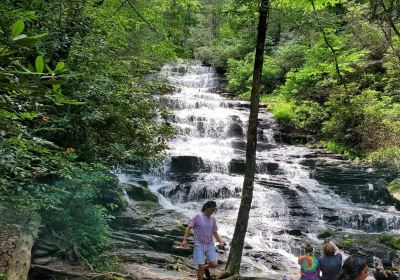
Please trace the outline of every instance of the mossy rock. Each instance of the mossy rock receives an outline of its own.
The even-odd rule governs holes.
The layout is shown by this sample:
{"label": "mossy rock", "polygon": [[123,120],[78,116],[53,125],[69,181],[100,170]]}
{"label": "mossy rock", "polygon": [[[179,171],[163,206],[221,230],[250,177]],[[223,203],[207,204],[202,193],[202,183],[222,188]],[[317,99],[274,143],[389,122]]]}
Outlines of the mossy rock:
{"label": "mossy rock", "polygon": [[176,230],[178,230],[180,232],[184,232],[186,228],[187,227],[183,224],[177,221],[174,221],[175,226]]}
{"label": "mossy rock", "polygon": [[396,235],[381,234],[379,237],[379,241],[384,244],[388,245],[395,249],[400,250],[400,236]]}
{"label": "mossy rock", "polygon": [[147,224],[150,220],[150,218],[146,216],[139,217],[125,216],[116,216],[114,220],[113,221],[113,225],[118,226],[128,227],[132,227],[141,226]]}
{"label": "mossy rock", "polygon": [[389,192],[396,200],[400,202],[400,178],[398,178],[394,180],[387,186],[387,188]]}
{"label": "mossy rock", "polygon": [[326,230],[320,233],[317,237],[320,239],[327,239],[335,236],[336,234],[336,232],[330,229]]}
{"label": "mossy rock", "polygon": [[159,203],[158,204],[158,199],[157,197],[157,201],[139,201],[135,204],[135,208],[140,210],[141,212],[146,211],[144,212],[151,211],[153,212],[156,211],[161,207]]}
{"label": "mossy rock", "polygon": [[350,238],[346,238],[342,239],[338,244],[338,248],[339,247],[342,249],[348,249],[352,248],[353,244],[354,244],[354,240]]}
{"label": "mossy rock", "polygon": [[158,202],[158,197],[153,193],[146,187],[140,185],[134,184],[130,184],[125,186],[125,189],[127,193],[132,200],[139,201],[147,201]]}

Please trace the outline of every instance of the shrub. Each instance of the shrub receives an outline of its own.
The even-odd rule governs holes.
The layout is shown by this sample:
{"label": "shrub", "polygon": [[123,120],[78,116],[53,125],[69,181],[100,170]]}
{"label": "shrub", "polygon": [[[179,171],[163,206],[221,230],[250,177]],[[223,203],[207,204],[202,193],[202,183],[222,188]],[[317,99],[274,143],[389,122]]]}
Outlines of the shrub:
{"label": "shrub", "polygon": [[102,168],[94,168],[76,169],[70,173],[68,177],[58,180],[53,184],[43,186],[37,197],[40,202],[40,206],[39,211],[42,217],[42,221],[47,227],[47,237],[52,238],[57,245],[64,250],[66,255],[73,256],[77,259],[83,257],[93,264],[99,264],[99,255],[105,249],[110,231],[108,224],[110,217],[106,208],[101,202],[101,196],[108,189],[116,189],[118,181],[114,175]]}
{"label": "shrub", "polygon": [[386,147],[382,147],[375,151],[370,153],[367,158],[370,162],[376,166],[382,167],[389,168],[393,171],[398,172],[400,171],[400,147],[393,146],[390,146]]}
{"label": "shrub", "polygon": [[273,115],[277,119],[278,123],[286,127],[292,127],[292,129],[295,125],[295,111],[294,113],[295,106],[294,101],[288,100],[283,96],[281,95],[273,95],[269,96],[264,96],[262,97],[262,101],[267,103],[268,105],[268,110],[272,111]]}

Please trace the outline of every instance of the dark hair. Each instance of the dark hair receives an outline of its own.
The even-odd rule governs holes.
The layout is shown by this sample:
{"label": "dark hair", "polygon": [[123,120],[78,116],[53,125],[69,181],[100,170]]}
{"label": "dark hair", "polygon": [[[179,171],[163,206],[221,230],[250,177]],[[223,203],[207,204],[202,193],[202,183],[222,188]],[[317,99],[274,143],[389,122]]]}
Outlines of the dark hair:
{"label": "dark hair", "polygon": [[306,253],[312,253],[313,252],[313,248],[310,244],[306,244],[305,248],[304,248]]}
{"label": "dark hair", "polygon": [[202,206],[202,210],[200,211],[204,212],[207,208],[216,208],[217,206],[216,202],[214,201],[208,201]]}
{"label": "dark hair", "polygon": [[352,280],[356,278],[362,271],[367,265],[366,259],[360,256],[355,255],[348,258],[347,258],[343,264],[341,271],[337,279],[338,280]]}
{"label": "dark hair", "polygon": [[383,268],[387,270],[393,269],[392,268],[392,262],[390,258],[388,257],[384,257],[382,260]]}

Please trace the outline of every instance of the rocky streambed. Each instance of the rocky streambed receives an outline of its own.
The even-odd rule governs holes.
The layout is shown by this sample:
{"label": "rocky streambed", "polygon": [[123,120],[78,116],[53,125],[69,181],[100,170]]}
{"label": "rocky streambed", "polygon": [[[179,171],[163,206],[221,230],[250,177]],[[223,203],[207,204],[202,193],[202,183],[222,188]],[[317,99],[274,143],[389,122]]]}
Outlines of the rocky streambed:
{"label": "rocky streambed", "polygon": [[[108,200],[112,199],[122,206],[119,211],[115,213],[112,222],[112,232],[106,254],[117,266],[113,269],[119,274],[113,275],[129,279],[182,279],[195,279],[195,269],[191,262],[191,249],[182,248],[180,244],[185,226],[190,218],[179,211],[165,208],[162,204],[163,194],[153,192],[144,178],[141,170],[133,166],[126,166],[116,173],[120,180],[119,185],[103,197]],[[395,258],[400,256],[396,249],[400,236],[392,234],[372,233],[350,233],[340,230],[327,229],[318,233],[317,239],[331,239],[348,254],[360,254],[367,257],[372,268],[377,261],[377,257],[383,257],[390,252]],[[104,278],[104,274],[91,272],[80,267],[70,265],[69,260],[59,254],[58,248],[54,246],[44,238],[37,241],[33,249],[32,269],[30,275],[31,279],[48,279],[52,277],[60,277],[65,270],[64,278],[86,278],[91,275],[95,278]],[[285,275],[296,279],[298,271],[297,267],[287,268],[287,260],[278,252],[259,249],[255,244],[250,242],[245,245],[242,270],[244,279],[281,279]],[[284,243],[288,241],[287,236],[291,236],[290,242],[297,241],[301,244],[306,239],[315,243],[301,228],[295,229],[289,227],[276,233],[273,242]],[[227,252],[219,251],[221,270],[227,258]],[[278,189],[282,188],[279,183],[268,182],[269,187]],[[276,273],[267,273],[260,269],[260,265],[267,267]],[[333,222],[340,220],[332,212],[332,216],[325,217]],[[231,236],[222,236],[229,242]]]}

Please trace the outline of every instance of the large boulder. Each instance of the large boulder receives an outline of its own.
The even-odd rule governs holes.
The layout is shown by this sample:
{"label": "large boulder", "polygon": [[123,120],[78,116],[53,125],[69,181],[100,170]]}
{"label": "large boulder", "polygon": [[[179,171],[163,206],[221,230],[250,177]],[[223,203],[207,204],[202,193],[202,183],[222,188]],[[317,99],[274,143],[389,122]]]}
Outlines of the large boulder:
{"label": "large boulder", "polygon": [[191,173],[198,172],[204,169],[205,166],[203,161],[201,158],[194,156],[172,156],[171,159],[171,164],[170,168],[171,172],[178,173]]}
{"label": "large boulder", "polygon": [[229,137],[243,137],[244,135],[244,131],[241,125],[237,123],[232,123],[229,128],[227,135]]}
{"label": "large boulder", "polygon": [[138,184],[132,183],[128,184],[124,184],[124,188],[130,199],[137,201],[147,201],[158,202],[158,197],[148,189],[148,188]]}

